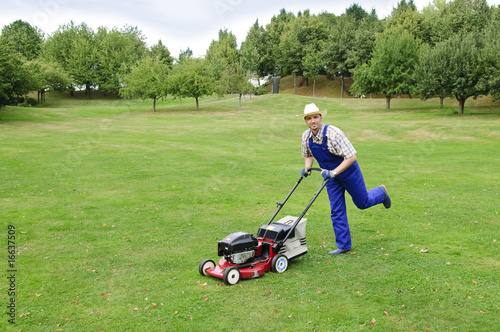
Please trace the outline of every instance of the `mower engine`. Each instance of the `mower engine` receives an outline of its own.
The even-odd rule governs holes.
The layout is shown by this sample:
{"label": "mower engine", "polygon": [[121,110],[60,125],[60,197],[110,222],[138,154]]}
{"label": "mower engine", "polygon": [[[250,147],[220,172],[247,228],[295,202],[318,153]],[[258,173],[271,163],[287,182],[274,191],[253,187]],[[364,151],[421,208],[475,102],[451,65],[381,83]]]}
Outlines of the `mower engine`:
{"label": "mower engine", "polygon": [[242,232],[236,232],[228,235],[225,239],[218,242],[218,256],[223,256],[228,261],[234,264],[242,264],[246,262],[255,256],[255,252],[257,248],[258,244],[257,238],[253,235],[248,233]]}

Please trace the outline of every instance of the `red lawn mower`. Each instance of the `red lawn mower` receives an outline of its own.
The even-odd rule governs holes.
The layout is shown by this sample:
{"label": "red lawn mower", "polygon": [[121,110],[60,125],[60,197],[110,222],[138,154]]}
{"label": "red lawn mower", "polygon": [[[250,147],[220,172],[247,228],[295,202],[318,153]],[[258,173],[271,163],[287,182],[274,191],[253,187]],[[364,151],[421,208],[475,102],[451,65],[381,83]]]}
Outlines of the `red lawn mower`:
{"label": "red lawn mower", "polygon": [[[299,217],[287,216],[273,223],[275,218],[305,176],[301,176],[283,202],[277,202],[277,209],[267,224],[259,228],[257,236],[244,232],[236,232],[230,234],[218,243],[218,256],[222,256],[217,266],[212,259],[204,259],[199,266],[199,273],[203,276],[209,275],[221,279],[228,285],[234,285],[241,279],[257,278],[271,270],[280,274],[287,270],[289,260],[298,257],[307,253],[307,246],[305,232],[307,219],[303,217],[326,185],[329,179],[324,180],[320,187]],[[318,168],[311,168],[315,171],[322,171]]]}

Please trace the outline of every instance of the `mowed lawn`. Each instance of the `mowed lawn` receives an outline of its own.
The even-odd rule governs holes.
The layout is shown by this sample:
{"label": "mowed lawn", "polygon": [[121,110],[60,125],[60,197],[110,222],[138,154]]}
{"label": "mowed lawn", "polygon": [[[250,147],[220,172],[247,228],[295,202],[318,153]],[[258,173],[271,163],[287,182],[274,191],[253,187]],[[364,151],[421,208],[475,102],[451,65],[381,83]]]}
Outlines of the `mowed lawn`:
{"label": "mowed lawn", "polygon": [[[333,99],[278,95],[245,98],[239,112],[237,99],[203,99],[197,113],[192,100],[162,102],[154,114],[149,102],[102,99],[71,99],[48,95],[46,108],[4,107],[0,112],[1,230],[3,247],[0,326],[12,331],[297,331],[301,330],[322,331],[495,331],[500,324],[500,106],[484,99],[467,101],[465,115],[456,115],[457,103],[447,99],[444,109],[439,109],[439,100],[393,100],[389,111],[383,99]],[[326,254],[336,248],[325,191],[307,213],[308,254],[290,262],[289,270],[282,274],[271,273],[227,287],[221,280],[198,274],[198,264],[207,257],[217,261],[217,242],[236,230],[256,234],[298,179],[304,162],[300,154],[300,136],[306,128],[301,116],[305,104],[312,102],[329,111],[323,122],[340,127],[352,141],[368,188],[386,184],[394,204],[388,211],[382,205],[359,211],[347,197],[354,251],[337,257]],[[322,181],[318,172],[303,181],[280,215],[299,215]],[[7,241],[10,226],[15,228],[15,325],[10,323]]]}

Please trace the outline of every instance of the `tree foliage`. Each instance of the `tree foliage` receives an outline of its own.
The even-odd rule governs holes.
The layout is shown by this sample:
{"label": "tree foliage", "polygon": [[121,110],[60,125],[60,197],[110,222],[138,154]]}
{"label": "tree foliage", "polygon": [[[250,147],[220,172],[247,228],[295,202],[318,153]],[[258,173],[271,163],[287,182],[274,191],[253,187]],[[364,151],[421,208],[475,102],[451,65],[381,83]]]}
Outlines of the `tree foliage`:
{"label": "tree foliage", "polygon": [[[470,83],[474,81],[474,95],[491,94],[494,100],[500,99],[499,7],[489,7],[486,0],[435,0],[419,13],[413,0],[400,0],[389,17],[381,20],[373,9],[369,14],[359,4],[352,4],[339,16],[325,12],[313,16],[308,10],[294,14],[283,9],[262,27],[257,19],[239,48],[235,35],[227,29],[221,29],[216,40],[212,41],[203,59],[192,59],[192,50],[181,51],[175,63],[168,49],[161,40],[148,49],[145,42],[146,38],[137,27],[126,26],[121,29],[100,27],[95,31],[84,23],[76,24],[72,22],[62,26],[44,39],[39,29],[19,20],[3,28],[0,41],[6,47],[3,54],[16,54],[11,60],[3,59],[2,78],[3,91],[11,91],[2,100],[13,101],[27,89],[37,90],[42,94],[47,89],[65,88],[70,91],[84,88],[90,97],[92,89],[108,93],[118,93],[123,86],[126,78],[147,57],[157,60],[172,71],[171,75],[180,75],[188,82],[193,78],[198,91],[204,94],[242,93],[250,88],[249,80],[269,79],[273,75],[286,75],[303,76],[307,84],[317,76],[326,74],[331,77],[353,77],[355,81],[350,92],[359,94],[382,93],[386,95],[388,108],[393,95],[420,93],[422,98],[455,96],[460,101],[470,97],[462,78],[456,74],[440,77],[452,69],[444,67],[457,60],[453,51],[470,60],[469,64],[480,66],[474,73],[463,70]],[[199,95],[181,81],[169,80],[171,89],[180,97]],[[467,53],[459,43],[468,43],[471,48]],[[20,68],[15,74],[5,68]],[[149,95],[147,87],[143,85],[144,95]],[[437,83],[447,78],[449,84]],[[450,83],[454,85],[455,91],[449,90]],[[187,69],[196,71],[188,76]],[[205,77],[197,76],[201,70]],[[341,97],[345,86],[341,84]],[[474,39],[474,45],[467,39]]]}
{"label": "tree foliage", "polygon": [[[388,110],[390,107],[390,101],[394,95],[409,94],[411,95],[414,91],[414,71],[415,67],[418,62],[418,58],[420,43],[412,34],[401,28],[393,28],[385,31],[377,37],[372,59],[369,64],[361,67],[355,70],[354,78],[355,82],[352,88],[357,94],[365,94],[377,91],[383,93],[386,97],[387,104],[386,105]],[[358,82],[358,74],[361,79]]]}
{"label": "tree foliage", "polygon": [[226,29],[224,30],[220,30],[218,36],[218,40],[212,40],[212,41],[206,53],[205,59],[212,70],[216,80],[220,80],[225,69],[240,62],[240,56],[237,47],[237,43],[236,36],[231,32]]}
{"label": "tree foliage", "polygon": [[196,110],[199,110],[199,98],[206,95],[212,95],[216,90],[216,86],[215,79],[211,71],[210,65],[205,59],[188,57],[184,60],[182,64],[175,65],[169,78],[171,93],[176,96],[181,97],[191,97],[196,99]]}
{"label": "tree foliage", "polygon": [[[111,30],[101,27],[98,32],[95,40],[99,50],[96,57],[97,61],[96,74],[96,84],[99,89],[106,93],[118,93],[121,86],[122,78],[128,74],[136,63],[146,55],[147,51],[145,41],[145,37],[137,27],[126,26],[120,30],[115,28]],[[166,61],[169,61],[168,56],[164,54],[162,55],[167,57]],[[156,49],[159,51],[159,44]]]}
{"label": "tree foliage", "polygon": [[45,102],[45,93],[47,90],[60,91],[64,91],[71,83],[71,79],[68,74],[59,64],[42,59],[36,59],[27,63],[27,67],[31,80],[31,90],[38,91],[38,102]]}
{"label": "tree foliage", "polygon": [[485,76],[486,68],[482,62],[480,42],[474,33],[458,34],[443,42],[437,44],[436,47],[429,51],[424,53],[418,69],[419,77],[419,82],[418,86],[421,98],[426,99],[434,95],[455,97],[459,103],[459,108],[458,113],[463,115],[465,101],[470,97],[476,97],[487,92],[486,88],[482,81]]}
{"label": "tree foliage", "polygon": [[19,53],[15,52],[7,45],[0,41],[0,107],[17,102],[17,98],[28,93],[31,87],[30,84],[29,73],[25,66],[23,66],[23,58]]}
{"label": "tree foliage", "polygon": [[149,99],[153,99],[153,111],[156,111],[156,103],[159,98],[167,97],[169,86],[168,74],[170,70],[169,65],[164,62],[160,57],[147,56],[138,61],[136,66],[132,68],[131,72],[124,76],[123,80],[124,86],[119,90],[120,95],[126,98],[140,98],[144,100]]}
{"label": "tree foliage", "polygon": [[21,20],[17,20],[9,25],[3,27],[0,38],[4,45],[8,45],[10,49],[23,55],[27,61],[37,58],[40,54],[43,42],[43,34],[40,30]]}
{"label": "tree foliage", "polygon": [[491,94],[494,101],[500,100],[500,6],[492,9],[490,24],[485,28],[485,33],[483,51],[483,55],[486,71],[485,85]]}

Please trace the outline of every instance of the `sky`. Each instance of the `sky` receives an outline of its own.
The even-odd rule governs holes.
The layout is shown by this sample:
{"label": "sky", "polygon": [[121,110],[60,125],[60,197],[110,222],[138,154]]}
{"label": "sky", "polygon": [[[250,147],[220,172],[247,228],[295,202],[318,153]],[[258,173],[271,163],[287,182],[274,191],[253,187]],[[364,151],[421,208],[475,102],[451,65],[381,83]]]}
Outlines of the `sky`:
{"label": "sky", "polygon": [[[263,26],[267,25],[273,16],[278,15],[282,8],[295,14],[308,8],[313,15],[325,12],[340,15],[355,2],[369,13],[374,8],[380,20],[389,15],[399,1],[393,0],[354,0],[350,2],[337,0],[290,0],[286,1],[266,0],[147,0],[140,1],[120,0],[3,0],[0,3],[0,28],[20,19],[42,30],[46,35],[50,35],[61,26],[72,21],[76,24],[85,23],[96,31],[99,26],[120,29],[127,25],[136,27],[143,32],[148,46],[155,44],[160,40],[176,58],[180,52],[190,48],[196,58],[204,56],[211,42],[218,39],[218,31],[226,29],[235,35],[239,46],[256,20]],[[419,11],[428,6],[431,0],[413,0]],[[488,0],[488,5],[499,5],[500,0]]]}

